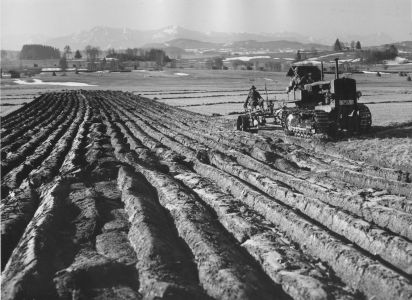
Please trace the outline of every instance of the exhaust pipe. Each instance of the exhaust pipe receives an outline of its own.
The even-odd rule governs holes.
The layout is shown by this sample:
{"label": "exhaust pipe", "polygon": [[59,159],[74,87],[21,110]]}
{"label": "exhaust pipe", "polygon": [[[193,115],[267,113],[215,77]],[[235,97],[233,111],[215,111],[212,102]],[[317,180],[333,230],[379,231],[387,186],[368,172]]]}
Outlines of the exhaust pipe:
{"label": "exhaust pipe", "polygon": [[335,58],[335,79],[339,79],[339,73],[338,62],[339,58]]}
{"label": "exhaust pipe", "polygon": [[321,79],[323,82],[324,78],[324,74],[323,61],[321,61]]}

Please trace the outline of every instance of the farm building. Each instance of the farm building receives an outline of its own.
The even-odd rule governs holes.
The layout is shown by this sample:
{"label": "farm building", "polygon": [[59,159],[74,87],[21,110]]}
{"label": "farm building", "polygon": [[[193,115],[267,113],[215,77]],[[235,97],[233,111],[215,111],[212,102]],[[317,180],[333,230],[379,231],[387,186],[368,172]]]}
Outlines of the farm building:
{"label": "farm building", "polygon": [[268,56],[258,56],[254,57],[238,57],[228,58],[223,61],[224,66],[229,69],[238,70],[254,70],[267,71],[282,72],[287,70],[290,66],[290,62],[281,60],[274,59]]}
{"label": "farm building", "polygon": [[[98,61],[92,62],[85,62],[85,65],[88,71],[91,72],[106,70],[111,71],[119,71],[120,67],[119,64],[119,60],[115,58],[103,58]],[[81,67],[81,65],[78,66]]]}
{"label": "farm building", "polygon": [[184,68],[203,69],[207,69],[207,59],[177,59],[175,64],[176,68]]}
{"label": "farm building", "polygon": [[29,60],[24,59],[20,60],[20,65],[24,68],[37,67],[42,68],[46,68],[55,67],[59,66],[59,59],[49,59]]}
{"label": "farm building", "polygon": [[69,67],[78,68],[86,68],[87,63],[86,59],[71,59],[67,61]]}
{"label": "farm building", "polygon": [[103,66],[102,66],[104,70],[115,71],[119,71],[120,67],[119,66],[119,60],[116,58],[104,58],[102,61]]}

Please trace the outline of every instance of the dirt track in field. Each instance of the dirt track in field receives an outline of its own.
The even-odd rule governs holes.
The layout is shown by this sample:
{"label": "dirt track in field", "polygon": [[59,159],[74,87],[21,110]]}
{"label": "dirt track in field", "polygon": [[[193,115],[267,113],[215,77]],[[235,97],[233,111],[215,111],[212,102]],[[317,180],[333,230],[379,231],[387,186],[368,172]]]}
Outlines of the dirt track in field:
{"label": "dirt track in field", "polygon": [[45,94],[2,119],[1,155],[2,189],[1,209],[2,229],[2,299],[152,299],[158,298],[174,299],[412,299],[412,183],[408,168],[385,168],[337,154],[332,146],[327,144],[314,150],[303,142],[287,140],[279,133],[259,135],[234,131],[231,121],[199,115],[126,93],[111,91],[78,91]]}

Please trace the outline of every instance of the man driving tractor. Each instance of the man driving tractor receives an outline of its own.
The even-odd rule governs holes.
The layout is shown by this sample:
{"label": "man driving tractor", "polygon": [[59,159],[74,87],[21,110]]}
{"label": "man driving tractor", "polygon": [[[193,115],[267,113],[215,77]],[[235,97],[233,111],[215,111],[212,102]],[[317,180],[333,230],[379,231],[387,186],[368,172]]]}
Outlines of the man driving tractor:
{"label": "man driving tractor", "polygon": [[291,80],[289,85],[287,89],[286,88],[287,93],[288,93],[293,90],[300,89],[304,89],[304,85],[307,84],[313,83],[315,81],[312,79],[312,75],[310,72],[301,76],[297,73],[297,67],[292,68],[292,69],[295,74],[295,75]]}
{"label": "man driving tractor", "polygon": [[257,91],[255,86],[253,84],[249,91],[249,93],[246,99],[244,104],[244,108],[246,108],[249,106],[251,110],[256,110],[258,106],[259,108],[263,110],[263,106],[264,100],[261,96],[259,92]]}

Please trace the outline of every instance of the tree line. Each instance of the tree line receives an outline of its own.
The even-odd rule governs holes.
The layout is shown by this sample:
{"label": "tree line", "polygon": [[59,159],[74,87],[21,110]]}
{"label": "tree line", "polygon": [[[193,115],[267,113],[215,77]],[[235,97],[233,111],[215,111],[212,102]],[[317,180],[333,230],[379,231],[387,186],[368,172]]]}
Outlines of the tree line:
{"label": "tree line", "polygon": [[382,49],[376,49],[364,50],[358,53],[357,52],[357,57],[363,59],[364,63],[375,64],[380,63],[385,60],[391,60],[397,57],[398,55],[398,51],[397,49],[393,44]]}
{"label": "tree line", "polygon": [[171,60],[166,54],[164,50],[158,49],[153,49],[129,48],[122,52],[118,52],[114,49],[109,49],[106,58],[117,58],[120,62],[127,61],[156,61],[158,65],[163,65],[171,61]]}
{"label": "tree line", "polygon": [[[350,49],[357,50],[356,55],[357,58],[361,58],[365,63],[372,64],[380,63],[385,60],[392,60],[398,56],[398,50],[395,45],[387,45],[382,48],[370,49],[363,50],[359,41],[355,42],[353,40],[350,44]],[[346,48],[345,44],[338,39],[337,38],[333,46],[333,51],[341,51]]]}
{"label": "tree line", "polygon": [[333,46],[332,47],[334,51],[341,51],[347,48],[351,49],[352,51],[357,50],[361,50],[362,48],[360,41],[351,41],[350,46],[341,41],[337,38]]}
{"label": "tree line", "polygon": [[[114,49],[108,49],[106,57],[109,58],[116,58],[122,61],[156,61],[164,63],[170,62],[170,59],[162,49],[149,49],[129,48],[124,51],[118,52]],[[32,44],[25,44],[20,52],[20,59],[59,59],[63,57],[67,59],[71,58],[72,51],[69,45],[65,46],[62,54],[59,49],[51,46]],[[87,45],[83,51],[84,54],[87,60],[93,62],[97,60],[102,55],[103,51],[98,47]],[[81,50],[76,50],[73,57],[80,60],[83,56]]]}
{"label": "tree line", "polygon": [[22,49],[20,52],[20,59],[34,60],[37,59],[59,59],[61,56],[60,50],[56,48],[49,46],[36,44],[32,44],[30,45],[23,45]]}

